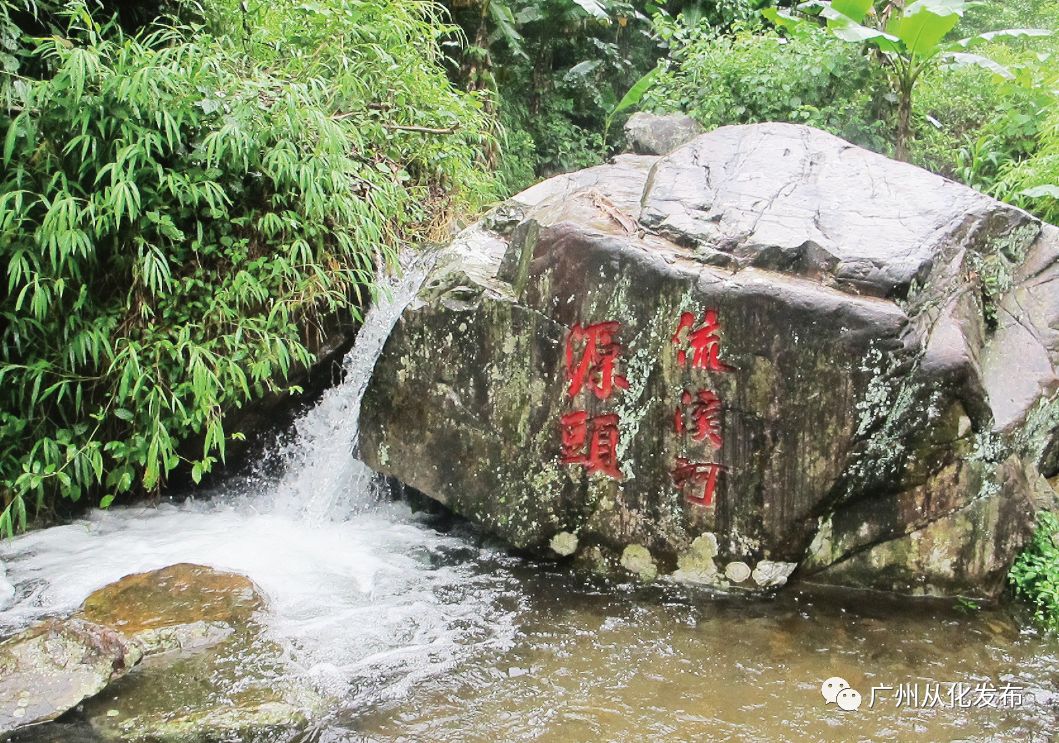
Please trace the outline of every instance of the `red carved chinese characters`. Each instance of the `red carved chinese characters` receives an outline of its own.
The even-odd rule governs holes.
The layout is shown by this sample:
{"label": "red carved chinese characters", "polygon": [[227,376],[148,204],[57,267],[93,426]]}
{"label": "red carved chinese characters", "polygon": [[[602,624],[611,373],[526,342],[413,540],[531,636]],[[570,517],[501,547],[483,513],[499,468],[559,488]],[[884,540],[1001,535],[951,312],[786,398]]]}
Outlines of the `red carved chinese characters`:
{"label": "red carved chinese characters", "polygon": [[[565,363],[569,397],[574,400],[585,388],[600,401],[607,401],[615,391],[629,389],[629,382],[617,372],[616,366],[622,347],[614,338],[622,326],[614,320],[584,326],[577,324],[572,327],[567,337],[565,351]],[[592,416],[584,409],[567,412],[560,420],[561,438],[561,461],[565,464],[583,465],[589,473],[599,473],[621,480],[617,451],[620,438],[619,415],[607,412]]]}
{"label": "red carved chinese characters", "polygon": [[684,434],[689,420],[693,428],[691,436],[694,441],[701,442],[708,440],[713,448],[720,449],[723,442],[721,430],[721,400],[713,390],[700,390],[694,396],[685,389],[681,397],[681,403],[674,413],[674,429],[677,434]]}
{"label": "red carved chinese characters", "polygon": [[562,463],[567,464],[583,464],[589,472],[599,472],[616,479],[621,479],[621,474],[618,468],[617,449],[619,439],[618,414],[606,414],[590,417],[583,411],[574,411],[564,415],[561,420],[562,438]]}
{"label": "red carved chinese characters", "polygon": [[689,346],[691,351],[691,366],[710,371],[726,372],[732,369],[720,359],[720,342],[719,338],[720,324],[715,310],[709,309],[703,313],[702,324],[695,326],[696,319],[693,313],[689,312],[682,313],[677,329],[672,338],[672,343],[678,348],[677,359],[681,366],[687,366]]}
{"label": "red carved chinese characters", "polygon": [[687,458],[677,457],[676,466],[672,473],[673,480],[677,488],[688,502],[707,507],[712,507],[719,475],[724,470],[723,466],[717,463],[706,463],[690,462]]}
{"label": "red carved chinese characters", "polygon": [[566,371],[569,382],[569,395],[575,398],[586,385],[599,400],[606,400],[611,394],[614,388],[628,389],[628,383],[625,377],[615,374],[615,363],[621,351],[621,346],[613,340],[613,335],[620,328],[620,324],[614,321],[596,323],[583,328],[580,324],[573,325],[568,335],[566,345]]}
{"label": "red carved chinese characters", "polygon": [[[720,324],[716,310],[706,308],[698,324],[694,312],[683,312],[671,340],[677,351],[677,363],[690,371],[729,372],[732,368],[721,360]],[[723,442],[722,423],[723,402],[714,390],[703,387],[692,392],[685,388],[674,412],[674,431],[679,436],[687,438],[697,444],[708,444],[711,450],[721,450]],[[725,469],[719,462],[709,461],[711,455],[703,451],[703,461],[694,461],[687,456],[677,456],[672,475],[675,486],[689,503],[705,507],[713,507],[719,479]]]}

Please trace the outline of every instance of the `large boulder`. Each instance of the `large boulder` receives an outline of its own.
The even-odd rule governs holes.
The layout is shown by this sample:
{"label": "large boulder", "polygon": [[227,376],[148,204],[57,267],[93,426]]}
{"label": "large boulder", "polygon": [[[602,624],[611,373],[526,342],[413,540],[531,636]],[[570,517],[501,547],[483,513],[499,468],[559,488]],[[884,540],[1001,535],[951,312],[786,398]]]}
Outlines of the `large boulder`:
{"label": "large boulder", "polygon": [[545,181],[501,206],[439,253],[435,267],[386,344],[364,399],[359,447],[365,462],[467,516],[519,548],[581,558],[647,578],[662,573],[723,588],[773,589],[790,578],[919,594],[996,596],[1010,562],[1031,527],[1036,502],[1055,496],[1043,478],[1059,469],[1056,439],[1059,338],[1059,230],[964,186],[801,125],[767,124],[719,128],[662,157],[620,155],[613,163]]}

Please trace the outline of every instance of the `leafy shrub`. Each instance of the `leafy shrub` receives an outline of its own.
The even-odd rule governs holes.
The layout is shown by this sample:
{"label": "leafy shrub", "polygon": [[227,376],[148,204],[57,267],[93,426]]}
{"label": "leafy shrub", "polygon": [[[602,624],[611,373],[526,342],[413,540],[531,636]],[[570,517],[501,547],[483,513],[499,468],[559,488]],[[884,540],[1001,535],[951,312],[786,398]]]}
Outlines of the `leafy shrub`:
{"label": "leafy shrub", "polygon": [[1030,157],[1009,167],[1002,173],[995,190],[999,196],[1030,210],[1042,218],[1054,224],[1059,224],[1059,108],[1053,107],[1040,127],[1038,147]]}
{"label": "leafy shrub", "polygon": [[[928,70],[918,84],[913,102],[916,135],[910,146],[911,162],[989,193],[1002,170],[1035,151],[1044,113],[1055,103],[1049,90],[1023,75],[1024,85],[1013,83],[983,68],[964,66]],[[998,45],[987,50],[989,56],[1015,71],[1028,64],[1026,52]]]}
{"label": "leafy shrub", "polygon": [[537,181],[538,157],[535,143],[532,135],[520,126],[509,121],[505,123],[501,149],[501,156],[497,173],[498,181],[504,196],[515,194],[527,188]]}
{"label": "leafy shrub", "polygon": [[689,26],[679,19],[675,22],[663,20],[657,25],[659,33],[672,49],[656,82],[645,98],[644,107],[659,112],[685,110],[708,129],[723,125],[776,121],[800,123],[821,128],[864,146],[884,151],[888,148],[889,104],[884,98],[885,80],[882,71],[854,46],[809,29],[795,29],[785,36],[776,31],[743,26],[732,35],[718,35],[707,27]]}
{"label": "leafy shrub", "polygon": [[999,28],[1021,27],[1026,28],[1052,28],[1059,17],[1059,0],[989,0],[970,5],[960,27],[970,34],[976,34]]}
{"label": "leafy shrub", "polygon": [[[20,34],[12,1],[0,0],[0,36],[11,53],[0,61],[21,75],[4,77],[1,103],[0,258],[6,277],[0,288],[0,529],[8,534],[27,522],[27,502],[39,508],[59,498],[100,497],[104,507],[121,493],[157,491],[174,469],[185,466],[196,481],[225,455],[224,414],[273,389],[282,389],[292,369],[311,362],[314,338],[328,318],[353,316],[372,283],[377,262],[392,259],[397,245],[430,231],[451,209],[491,187],[475,164],[486,123],[477,99],[452,90],[440,65],[439,41],[448,33],[432,5],[412,0],[345,0],[265,3],[256,15],[235,2],[215,2],[205,8],[206,27],[167,25],[130,37],[114,22],[100,22],[82,2],[69,5],[55,34],[35,41]],[[210,33],[210,28],[243,30],[235,38]]]}
{"label": "leafy shrub", "polygon": [[1039,517],[1037,529],[1029,546],[1019,555],[1010,571],[1008,579],[1017,597],[1024,599],[1034,608],[1036,618],[1043,626],[1059,630],[1059,518],[1052,512],[1042,512]]}

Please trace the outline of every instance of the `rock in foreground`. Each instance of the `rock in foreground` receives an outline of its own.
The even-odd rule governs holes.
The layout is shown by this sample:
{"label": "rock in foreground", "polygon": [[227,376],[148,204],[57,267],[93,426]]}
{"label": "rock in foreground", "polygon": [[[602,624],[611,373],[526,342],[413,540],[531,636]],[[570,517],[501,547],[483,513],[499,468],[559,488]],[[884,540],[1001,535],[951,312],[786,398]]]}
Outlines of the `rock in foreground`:
{"label": "rock in foreground", "polygon": [[96,732],[103,740],[178,743],[256,739],[302,727],[318,711],[322,701],[315,693],[294,683],[282,649],[265,639],[256,615],[266,607],[265,597],[248,577],[195,564],[177,564],[154,571],[128,576],[88,596],[80,613],[88,619],[113,625],[142,646],[149,656],[131,676],[112,686],[107,693],[85,705],[85,715]]}
{"label": "rock in foreground", "polygon": [[663,157],[622,155],[611,164],[551,179],[513,198],[442,251],[417,300],[405,310],[376,367],[363,404],[360,447],[366,462],[462,513],[519,548],[566,554],[649,578],[657,572],[720,587],[769,589],[794,576],[835,584],[918,594],[996,596],[1007,568],[1031,526],[1035,501],[1055,496],[1041,476],[1055,473],[1059,334],[1059,230],[975,191],[804,126],[769,124],[720,128]]}
{"label": "rock in foreground", "polygon": [[0,644],[0,737],[21,727],[52,720],[101,691],[113,681],[125,675],[143,657],[138,646],[113,629],[80,620],[47,620]]}
{"label": "rock in foreground", "polygon": [[[92,740],[182,743],[262,739],[272,735],[287,740],[323,710],[322,697],[297,682],[283,649],[266,639],[256,616],[267,604],[254,583],[244,576],[194,564],[180,564],[125,577],[91,594],[73,619],[47,621],[0,646],[0,700],[13,699],[11,710],[0,705],[0,731],[51,719],[83,702],[83,717],[57,733],[59,738],[90,729]],[[143,657],[133,674],[124,674]]]}
{"label": "rock in foreground", "polygon": [[189,651],[213,645],[234,633],[253,625],[254,614],[265,607],[265,600],[251,580],[239,574],[220,571],[201,565],[182,563],[156,570],[127,576],[91,594],[81,607],[81,615],[90,621],[114,627],[136,642],[149,654],[178,650]]}

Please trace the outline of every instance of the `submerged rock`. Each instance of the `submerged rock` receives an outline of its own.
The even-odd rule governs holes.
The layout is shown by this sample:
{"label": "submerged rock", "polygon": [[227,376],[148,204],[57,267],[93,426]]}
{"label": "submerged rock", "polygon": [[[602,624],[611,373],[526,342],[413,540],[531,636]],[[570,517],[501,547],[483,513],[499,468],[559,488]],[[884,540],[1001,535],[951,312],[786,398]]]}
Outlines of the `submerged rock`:
{"label": "submerged rock", "polygon": [[48,620],[32,627],[0,644],[0,737],[22,727],[54,719],[106,688],[111,682],[125,675],[143,656],[138,646],[113,629],[82,620]]}
{"label": "submerged rock", "polygon": [[417,299],[405,310],[376,366],[362,407],[360,451],[368,464],[454,509],[518,547],[546,553],[558,533],[577,534],[577,549],[613,565],[631,544],[646,551],[657,571],[700,582],[721,582],[731,562],[749,568],[740,588],[770,591],[794,576],[833,584],[937,595],[996,596],[1010,562],[1030,529],[1036,500],[1053,497],[1042,476],[1058,472],[1059,230],[964,186],[801,125],[764,124],[720,128],[662,157],[623,155],[610,164],[547,180],[515,197],[444,248]]}
{"label": "submerged rock", "polygon": [[165,656],[148,657],[135,672],[86,704],[84,714],[99,740],[127,743],[208,743],[240,740],[290,740],[311,721],[326,712],[324,700],[310,688],[293,681],[280,649],[251,634],[238,633],[215,646],[193,655],[182,654],[175,659]]}
{"label": "submerged rock", "polygon": [[283,649],[268,640],[256,618],[266,606],[266,599],[246,576],[192,564],[180,564],[125,577],[91,594],[73,619],[48,621],[0,646],[0,732],[25,724],[53,719],[83,702],[83,720],[69,720],[57,733],[59,740],[75,734],[96,740],[178,743],[260,739],[271,734],[288,737],[324,711],[324,699],[297,680]]}
{"label": "submerged rock", "polygon": [[282,649],[265,639],[255,616],[266,607],[265,598],[248,577],[195,564],[177,564],[154,571],[128,576],[88,596],[80,612],[86,618],[111,625],[142,645],[149,656],[133,674],[84,707],[92,727],[103,740],[178,743],[254,739],[280,730],[296,730],[321,711],[322,701],[314,692],[295,683]]}

